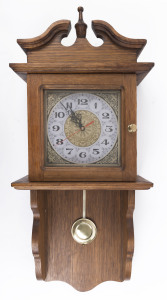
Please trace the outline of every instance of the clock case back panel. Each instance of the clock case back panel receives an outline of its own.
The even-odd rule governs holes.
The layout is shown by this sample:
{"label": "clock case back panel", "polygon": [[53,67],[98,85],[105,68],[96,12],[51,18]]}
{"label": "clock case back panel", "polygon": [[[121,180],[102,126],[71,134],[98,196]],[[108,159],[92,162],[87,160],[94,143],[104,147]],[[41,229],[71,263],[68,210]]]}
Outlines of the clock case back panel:
{"label": "clock case back panel", "polygon": [[[127,129],[129,124],[136,123],[136,76],[133,74],[82,74],[43,74],[39,75],[31,74],[27,76],[28,92],[28,121],[31,126],[29,126],[29,176],[31,181],[113,181],[134,181],[136,178],[136,134],[130,134]],[[103,166],[99,167],[95,165],[83,166],[62,166],[45,166],[45,135],[43,89],[72,90],[78,91],[83,90],[91,90],[92,92],[98,90],[121,90],[121,147],[120,151],[121,161],[121,165],[116,167],[114,166]]]}

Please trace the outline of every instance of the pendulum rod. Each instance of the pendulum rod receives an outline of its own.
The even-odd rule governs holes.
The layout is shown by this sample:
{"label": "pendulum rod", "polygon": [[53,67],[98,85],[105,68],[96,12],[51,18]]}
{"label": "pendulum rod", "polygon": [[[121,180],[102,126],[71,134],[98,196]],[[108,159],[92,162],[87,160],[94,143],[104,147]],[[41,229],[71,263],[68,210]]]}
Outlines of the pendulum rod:
{"label": "pendulum rod", "polygon": [[71,229],[71,233],[74,240],[78,243],[84,245],[91,243],[95,238],[97,233],[97,229],[95,223],[91,220],[87,218],[86,217],[86,190],[83,190],[83,205],[82,214],[82,218],[76,220],[73,224]]}
{"label": "pendulum rod", "polygon": [[83,190],[83,218],[86,218],[86,190]]}

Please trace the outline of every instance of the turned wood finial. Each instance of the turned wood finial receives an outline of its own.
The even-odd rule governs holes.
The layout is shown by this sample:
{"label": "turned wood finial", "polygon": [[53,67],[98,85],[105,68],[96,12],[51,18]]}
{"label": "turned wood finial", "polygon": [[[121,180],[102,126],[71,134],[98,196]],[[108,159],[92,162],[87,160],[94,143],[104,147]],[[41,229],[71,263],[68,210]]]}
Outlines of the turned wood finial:
{"label": "turned wood finial", "polygon": [[83,7],[78,7],[79,17],[79,19],[75,26],[76,30],[77,38],[85,38],[86,36],[86,34],[87,24],[84,23],[83,18],[83,11],[84,11]]}

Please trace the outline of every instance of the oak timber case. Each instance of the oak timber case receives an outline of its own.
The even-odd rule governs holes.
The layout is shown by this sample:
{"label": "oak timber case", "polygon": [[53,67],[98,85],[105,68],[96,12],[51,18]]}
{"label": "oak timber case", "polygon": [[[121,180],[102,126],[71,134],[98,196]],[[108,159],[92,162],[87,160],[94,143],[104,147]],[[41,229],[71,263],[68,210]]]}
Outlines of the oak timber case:
{"label": "oak timber case", "polygon": [[[133,123],[136,124],[136,87],[152,67],[153,63],[136,63],[137,58],[146,43],[146,40],[129,39],[119,35],[108,23],[101,21],[92,21],[92,27],[97,37],[102,38],[104,43],[99,47],[93,47],[87,40],[83,34],[78,34],[76,41],[72,46],[66,47],[61,44],[62,38],[68,35],[71,27],[70,21],[63,20],[53,23],[44,34],[32,39],[18,40],[19,44],[27,54],[27,64],[9,64],[23,79],[27,81],[28,95],[28,117],[29,161],[29,180],[34,181],[135,181],[137,173],[136,168],[136,133],[130,134],[127,129],[129,124]],[[121,89],[121,166],[117,167],[108,167],[85,166],[79,167],[75,165],[59,167],[53,166],[49,167],[44,165],[44,137],[43,114],[43,103],[42,90],[45,86],[50,89],[62,89],[66,90],[71,89],[79,90],[90,89]]]}
{"label": "oak timber case", "polygon": [[[11,68],[27,82],[28,92],[28,116],[29,174],[22,178],[12,183],[13,187],[19,190],[30,190],[31,200],[31,207],[33,212],[32,249],[35,261],[36,277],[45,281],[60,280],[67,282],[80,291],[86,291],[107,280],[123,281],[130,278],[134,246],[133,213],[135,203],[135,190],[145,190],[151,188],[153,184],[141,177],[136,175],[136,87],[153,67],[154,63],[136,63],[137,58],[146,43],[146,40],[129,39],[120,35],[108,24],[102,21],[92,21],[92,27],[97,37],[101,37],[105,43],[99,47],[94,47],[89,44],[86,38],[86,25],[83,21],[82,16],[83,8],[79,7],[79,20],[76,26],[77,38],[75,44],[69,47],[64,47],[61,43],[62,38],[68,35],[70,28],[70,22],[65,20],[56,22],[50,26],[46,32],[40,36],[32,39],[18,40],[19,44],[27,54],[28,64],[10,64]],[[121,90],[121,164],[116,167],[75,166],[61,167],[55,166],[49,167],[45,165],[44,140],[44,99],[43,95],[45,89],[75,91],[87,90],[91,91],[100,90]],[[84,246],[72,238],[71,229],[76,222],[82,216],[92,222],[97,230],[97,236],[92,242]]]}

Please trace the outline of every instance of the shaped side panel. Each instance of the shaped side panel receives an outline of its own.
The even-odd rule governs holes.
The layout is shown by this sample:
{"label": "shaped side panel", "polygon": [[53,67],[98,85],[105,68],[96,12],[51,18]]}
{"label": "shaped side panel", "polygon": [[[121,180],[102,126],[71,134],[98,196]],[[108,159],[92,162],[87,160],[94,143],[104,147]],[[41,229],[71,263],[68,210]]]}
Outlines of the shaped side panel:
{"label": "shaped side panel", "polygon": [[46,198],[47,192],[45,191],[38,191],[34,190],[36,191],[30,191],[31,199],[31,207],[33,214],[33,219],[32,240],[32,252],[34,257],[35,265],[36,278],[39,280],[45,280],[46,275],[47,263],[47,224],[46,220],[47,214],[47,203]]}

